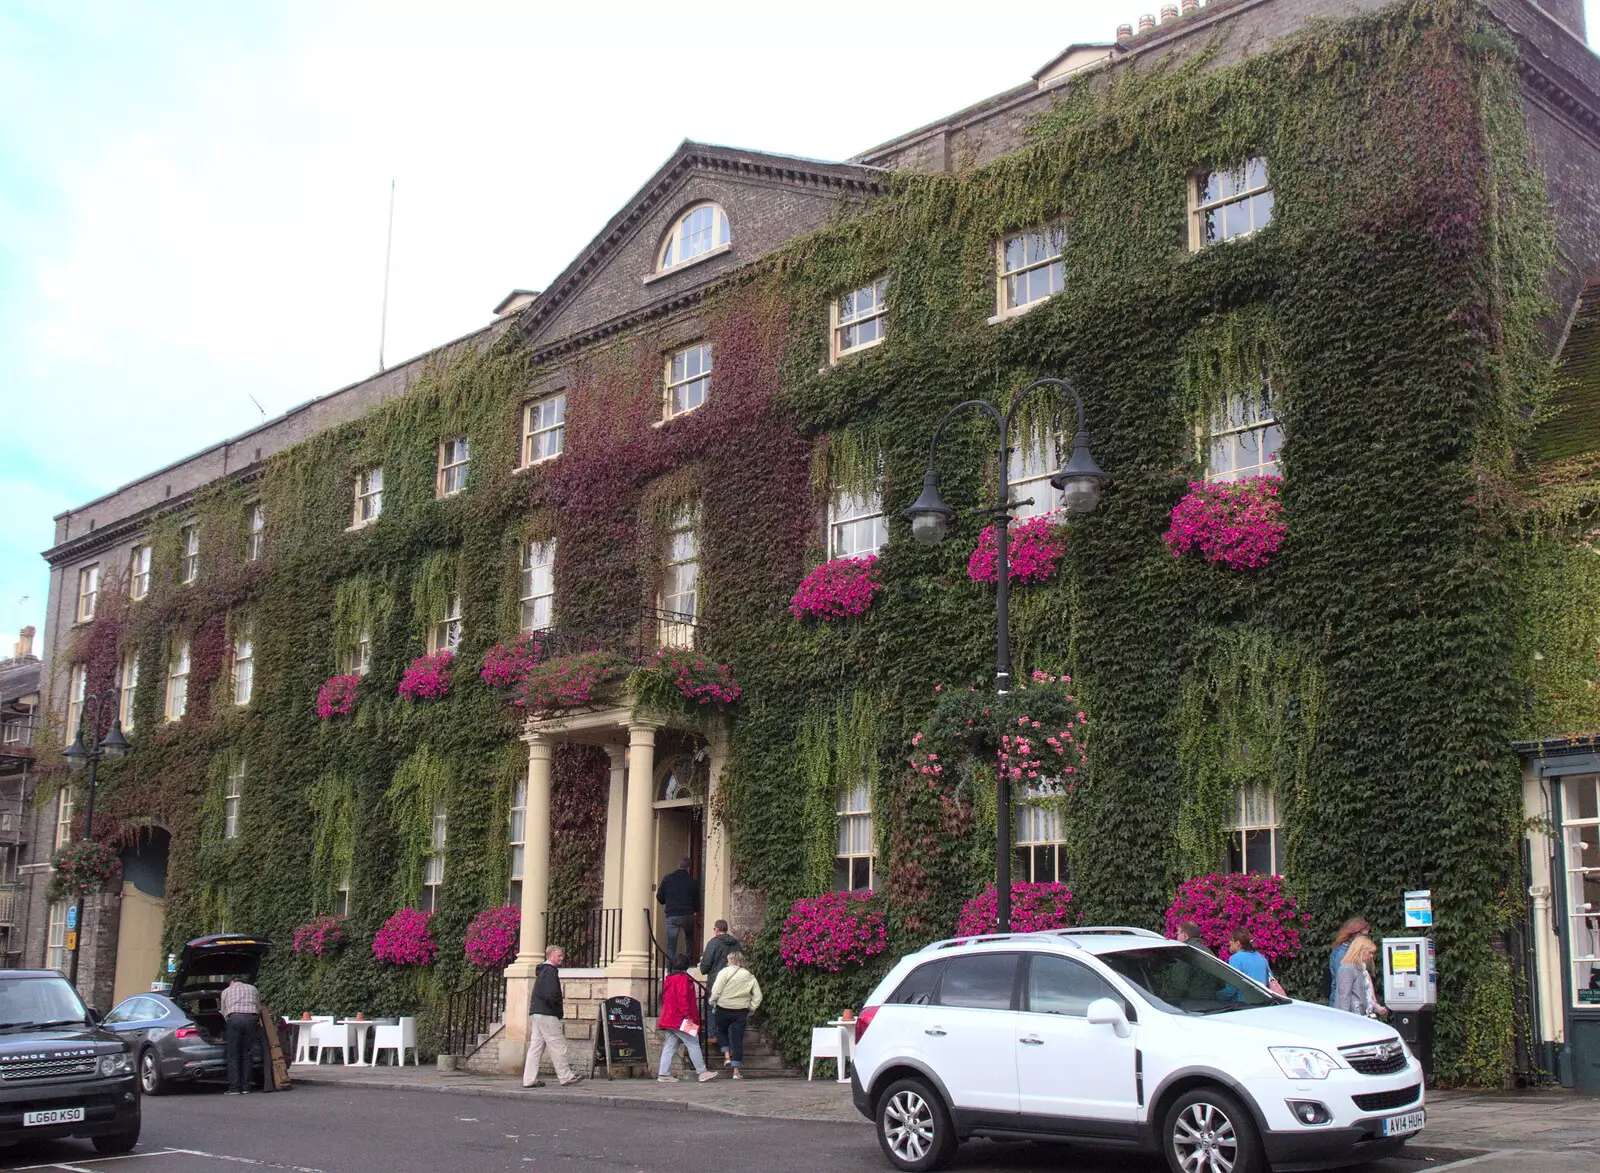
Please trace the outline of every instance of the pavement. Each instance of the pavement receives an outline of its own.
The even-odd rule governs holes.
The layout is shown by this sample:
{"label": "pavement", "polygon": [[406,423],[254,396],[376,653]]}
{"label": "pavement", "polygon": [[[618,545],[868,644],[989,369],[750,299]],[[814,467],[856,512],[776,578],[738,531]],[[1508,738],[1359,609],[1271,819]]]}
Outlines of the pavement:
{"label": "pavement", "polygon": [[[848,1085],[831,1081],[778,1078],[661,1084],[646,1078],[607,1080],[602,1076],[571,1087],[522,1088],[518,1078],[465,1072],[444,1072],[432,1067],[347,1068],[331,1065],[294,1068],[294,1081],[312,1086],[455,1094],[540,1103],[835,1124],[861,1130],[871,1143],[870,1125],[852,1106]],[[1558,1089],[1511,1093],[1436,1091],[1428,1093],[1428,1128],[1407,1150],[1413,1161],[1376,1163],[1372,1170],[1469,1169],[1474,1173],[1600,1173],[1600,1099]],[[967,1146],[980,1153],[985,1146]]]}

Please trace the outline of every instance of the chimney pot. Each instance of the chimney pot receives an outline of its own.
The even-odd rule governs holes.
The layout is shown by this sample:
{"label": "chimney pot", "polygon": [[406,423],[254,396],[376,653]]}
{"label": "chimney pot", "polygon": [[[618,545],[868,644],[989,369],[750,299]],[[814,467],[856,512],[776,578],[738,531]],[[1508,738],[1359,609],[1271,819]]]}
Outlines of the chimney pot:
{"label": "chimney pot", "polygon": [[1163,24],[1178,17],[1179,13],[1179,8],[1177,4],[1166,4],[1161,7],[1160,12],[1160,19]]}
{"label": "chimney pot", "polygon": [[33,654],[33,646],[36,630],[35,626],[30,625],[22,628],[14,650],[15,657],[19,659]]}
{"label": "chimney pot", "polygon": [[1146,13],[1141,15],[1138,19],[1138,31],[1142,33],[1156,26],[1156,20],[1153,14]]}
{"label": "chimney pot", "polygon": [[1122,23],[1117,26],[1116,35],[1116,40],[1120,42],[1131,38],[1134,32],[1132,23]]}
{"label": "chimney pot", "polygon": [[1196,11],[1200,8],[1199,0],[1181,0],[1181,13],[1186,16]]}

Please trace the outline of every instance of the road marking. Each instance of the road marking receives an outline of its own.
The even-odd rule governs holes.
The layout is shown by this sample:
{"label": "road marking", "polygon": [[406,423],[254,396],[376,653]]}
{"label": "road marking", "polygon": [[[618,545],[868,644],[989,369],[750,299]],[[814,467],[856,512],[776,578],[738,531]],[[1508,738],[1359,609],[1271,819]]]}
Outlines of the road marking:
{"label": "road marking", "polygon": [[26,1173],[31,1170],[66,1170],[72,1173],[94,1173],[82,1166],[86,1165],[172,1154],[181,1150],[164,1149],[150,1152],[141,1152],[85,1159],[79,1164],[68,1164],[61,1162],[21,1167],[17,1167],[12,1173]]}
{"label": "road marking", "polygon": [[176,1148],[164,1151],[168,1153],[200,1156],[205,1158],[266,1168],[287,1170],[291,1173],[325,1173],[325,1171],[309,1167],[273,1162],[259,1159],[212,1153],[199,1150]]}
{"label": "road marking", "polygon": [[1508,1149],[1486,1152],[1475,1156],[1433,1167],[1430,1173],[1444,1173],[1444,1171],[1460,1169],[1493,1159],[1512,1156],[1520,1153],[1524,1150]]}

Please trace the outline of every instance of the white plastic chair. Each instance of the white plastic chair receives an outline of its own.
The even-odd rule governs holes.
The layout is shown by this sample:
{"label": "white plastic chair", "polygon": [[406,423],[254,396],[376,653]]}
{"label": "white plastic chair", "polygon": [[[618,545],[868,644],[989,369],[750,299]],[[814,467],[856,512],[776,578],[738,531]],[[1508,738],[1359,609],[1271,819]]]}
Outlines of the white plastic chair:
{"label": "white plastic chair", "polygon": [[841,1038],[839,1029],[835,1027],[813,1027],[807,1080],[812,1080],[815,1064],[818,1059],[834,1059],[838,1067],[838,1071],[843,1072],[843,1059],[841,1053]]}
{"label": "white plastic chair", "polygon": [[341,1054],[341,1061],[347,1065],[351,1063],[351,1052],[356,1048],[355,1029],[347,1024],[335,1023],[332,1019],[313,1023],[311,1029],[312,1041],[311,1046],[318,1052],[312,1061],[320,1064],[330,1048],[336,1048]]}
{"label": "white plastic chair", "polygon": [[313,1029],[316,1024],[334,1021],[332,1015],[313,1015],[308,1019],[300,1018],[286,1020],[295,1027],[296,1039],[296,1052],[294,1060],[296,1065],[312,1062],[312,1052],[317,1049],[312,1037]]}
{"label": "white plastic chair", "polygon": [[374,1042],[372,1056],[372,1065],[377,1067],[379,1054],[387,1050],[393,1050],[396,1056],[395,1065],[403,1065],[406,1048],[411,1049],[413,1065],[420,1065],[417,1048],[416,1017],[401,1017],[397,1024],[380,1024],[374,1027]]}

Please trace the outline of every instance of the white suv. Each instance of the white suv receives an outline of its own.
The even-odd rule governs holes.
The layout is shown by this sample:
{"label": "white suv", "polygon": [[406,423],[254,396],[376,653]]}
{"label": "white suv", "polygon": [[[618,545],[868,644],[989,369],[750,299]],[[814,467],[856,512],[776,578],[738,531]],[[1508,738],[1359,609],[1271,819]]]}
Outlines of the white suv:
{"label": "white suv", "polygon": [[1424,1125],[1422,1070],[1393,1029],[1363,1017],[1274,995],[1203,951],[1131,927],[1079,929],[941,940],[901,960],[874,991],[857,1019],[852,1092],[857,1109],[875,1122],[882,1150],[902,1170],[936,1170],[968,1137],[1031,1138],[1164,1153],[1173,1173],[1239,1173],[1312,1168],[1391,1157]]}

